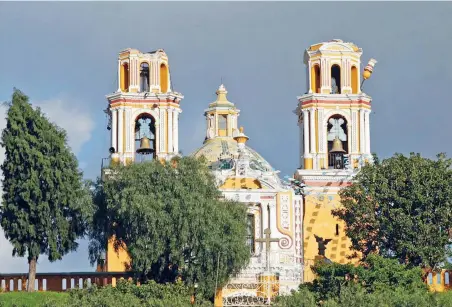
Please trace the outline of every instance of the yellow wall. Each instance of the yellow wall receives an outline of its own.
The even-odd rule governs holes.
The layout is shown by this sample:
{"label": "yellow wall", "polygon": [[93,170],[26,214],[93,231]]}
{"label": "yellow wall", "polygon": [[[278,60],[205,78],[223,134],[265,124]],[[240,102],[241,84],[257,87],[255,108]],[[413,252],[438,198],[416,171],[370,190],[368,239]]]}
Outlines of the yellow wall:
{"label": "yellow wall", "polygon": [[127,63],[123,63],[125,64],[121,65],[120,82],[121,89],[123,92],[127,92],[129,87],[129,68]]}
{"label": "yellow wall", "polygon": [[320,70],[319,65],[313,65],[311,71],[311,89],[313,93],[319,93],[320,91]]}
{"label": "yellow wall", "polygon": [[[326,246],[325,256],[333,262],[342,263],[346,263],[351,262],[346,257],[352,254],[350,241],[346,235],[344,229],[345,223],[332,216],[331,211],[340,206],[340,199],[339,195],[328,195],[318,196],[314,191],[312,195],[305,196],[305,213],[303,226],[304,230],[304,254],[305,260],[308,264],[305,268],[304,281],[312,281],[314,276],[309,266],[313,264],[315,258],[318,254],[318,244],[314,236],[315,235],[324,239],[333,239]],[[339,224],[339,234],[336,236],[336,224]]]}
{"label": "yellow wall", "polygon": [[119,247],[116,251],[114,245],[114,238],[111,238],[108,242],[106,257],[106,272],[123,272],[127,271],[130,265],[131,259],[127,251],[125,246],[123,247]]}
{"label": "yellow wall", "polygon": [[160,83],[161,91],[162,93],[166,93],[168,90],[168,69],[166,65],[165,64],[161,64],[160,67]]}
{"label": "yellow wall", "polygon": [[358,72],[356,67],[354,66],[352,66],[351,71],[351,81],[352,93],[357,95],[359,86],[358,81]]}
{"label": "yellow wall", "polygon": [[228,178],[220,188],[221,189],[261,189],[262,187],[259,181],[253,178],[237,178],[233,177],[235,178]]}
{"label": "yellow wall", "polygon": [[[430,290],[431,291],[442,292],[450,290],[452,288],[451,285],[452,271],[448,270],[443,270],[439,272],[434,272],[430,273],[427,277],[426,282]],[[449,275],[448,282],[446,285],[446,273],[450,274]],[[440,279],[438,284],[438,275],[440,275]]]}

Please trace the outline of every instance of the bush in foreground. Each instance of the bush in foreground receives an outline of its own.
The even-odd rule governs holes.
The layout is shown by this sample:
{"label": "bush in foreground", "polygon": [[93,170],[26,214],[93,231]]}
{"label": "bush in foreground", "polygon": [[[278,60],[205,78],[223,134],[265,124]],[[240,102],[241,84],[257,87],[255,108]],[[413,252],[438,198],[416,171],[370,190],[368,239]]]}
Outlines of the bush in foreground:
{"label": "bush in foreground", "polygon": [[31,293],[23,292],[12,292],[8,293],[0,293],[0,307],[53,307],[68,306],[69,293],[49,292],[35,292]]}

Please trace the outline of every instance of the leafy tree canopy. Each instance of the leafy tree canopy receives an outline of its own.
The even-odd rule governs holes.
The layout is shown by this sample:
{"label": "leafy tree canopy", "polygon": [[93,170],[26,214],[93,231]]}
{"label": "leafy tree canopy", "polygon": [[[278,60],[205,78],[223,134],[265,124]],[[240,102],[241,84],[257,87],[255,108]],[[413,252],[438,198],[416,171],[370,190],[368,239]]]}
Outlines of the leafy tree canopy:
{"label": "leafy tree canopy", "polygon": [[77,160],[66,143],[66,135],[65,131],[49,121],[44,115],[39,108],[33,109],[28,101],[28,97],[18,90],[15,90],[7,114],[7,125],[2,133],[1,144],[5,150],[5,160],[1,167],[3,174],[3,200],[0,209],[0,222],[6,237],[13,244],[13,255],[22,257],[27,256],[30,266],[29,291],[33,290],[37,258],[42,254],[46,254],[50,261],[60,260],[66,253],[76,250],[77,245],[76,239],[84,234],[87,227],[86,222],[92,208],[90,195],[82,180],[82,175],[78,168]]}
{"label": "leafy tree canopy", "polygon": [[412,154],[408,157],[398,154],[390,158],[382,161],[376,159],[374,164],[365,166],[354,179],[353,185],[339,191],[343,207],[332,213],[346,222],[346,234],[351,239],[353,248],[361,253],[365,257],[371,253],[376,252],[387,257],[396,258],[402,263],[435,269],[450,256],[450,250],[446,247],[449,243],[449,231],[452,227],[452,179],[451,160],[446,158],[444,154],[438,155],[436,160],[424,158],[417,154]]}
{"label": "leafy tree canopy", "polygon": [[115,236],[118,247],[124,243],[132,259],[132,269],[140,274],[142,278],[155,280],[159,282],[172,282],[180,275],[188,284],[199,283],[199,290],[207,296],[214,296],[215,284],[221,285],[225,283],[230,275],[237,272],[247,263],[250,256],[249,249],[246,245],[246,207],[240,203],[220,199],[221,195],[214,183],[214,179],[205,162],[191,157],[185,157],[166,162],[153,161],[113,167],[111,176],[98,184],[95,194],[95,201],[98,209],[94,218],[93,239],[91,246],[92,261],[96,259],[97,254],[108,238]]}

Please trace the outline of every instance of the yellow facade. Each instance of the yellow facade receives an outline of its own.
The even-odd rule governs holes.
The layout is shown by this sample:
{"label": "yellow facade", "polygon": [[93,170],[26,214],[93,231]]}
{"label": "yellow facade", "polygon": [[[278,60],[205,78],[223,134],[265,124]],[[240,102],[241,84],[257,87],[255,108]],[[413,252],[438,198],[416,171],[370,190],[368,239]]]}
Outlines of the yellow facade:
{"label": "yellow facade", "polygon": [[442,270],[438,272],[432,272],[428,273],[426,281],[430,291],[435,292],[442,292],[451,290],[452,286],[451,285],[450,277],[452,277],[452,270]]}
{"label": "yellow facade", "polygon": [[304,234],[304,255],[305,263],[310,264],[305,266],[304,277],[304,282],[311,282],[315,277],[311,270],[310,266],[314,263],[315,259],[318,254],[318,244],[314,236],[315,235],[324,239],[332,239],[327,245],[325,256],[332,261],[343,264],[351,262],[355,262],[359,259],[351,260],[347,257],[352,255],[351,246],[351,242],[345,233],[345,223],[339,220],[332,215],[332,210],[340,207],[340,197],[336,194],[319,196],[314,194],[305,196],[305,213],[303,226]]}
{"label": "yellow facade", "polygon": [[115,240],[113,236],[108,242],[106,257],[106,272],[124,272],[130,270],[131,259],[126,249],[125,245],[115,247]]}
{"label": "yellow facade", "polygon": [[[303,162],[302,168],[296,171],[295,178],[305,186],[303,227],[304,275],[304,282],[312,281],[315,277],[310,267],[319,256],[319,244],[314,236],[330,241],[326,244],[325,257],[336,263],[344,263],[357,262],[358,258],[352,259],[351,241],[345,234],[345,223],[332,216],[332,210],[341,208],[339,190],[350,184],[355,171],[363,165],[363,161],[371,161],[369,116],[371,108],[371,98],[362,92],[360,86],[360,66],[362,50],[354,44],[335,39],[328,42],[313,45],[306,50],[305,63],[308,68],[308,93],[298,97],[299,103],[297,110],[302,143],[300,155]],[[333,150],[333,142],[339,145]]]}

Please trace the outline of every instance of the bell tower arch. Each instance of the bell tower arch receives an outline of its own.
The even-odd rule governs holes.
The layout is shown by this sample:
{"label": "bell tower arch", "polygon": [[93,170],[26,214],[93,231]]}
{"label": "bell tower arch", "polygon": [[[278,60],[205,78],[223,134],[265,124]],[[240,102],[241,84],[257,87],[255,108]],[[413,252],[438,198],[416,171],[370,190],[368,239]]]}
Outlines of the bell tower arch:
{"label": "bell tower arch", "polygon": [[113,163],[125,163],[138,162],[154,158],[163,159],[170,159],[179,154],[178,139],[178,130],[179,116],[181,112],[180,103],[183,97],[180,93],[174,91],[171,84],[171,78],[167,55],[163,49],[143,53],[135,49],[128,48],[120,52],[118,58],[118,87],[117,91],[106,96],[108,101],[108,106],[105,111],[109,117],[109,124],[108,128],[111,132],[110,158]]}
{"label": "bell tower arch", "polygon": [[[335,39],[330,41],[312,45],[305,51],[304,58],[307,75],[308,92],[298,98],[298,105],[296,111],[300,133],[300,167],[295,173],[295,179],[304,185],[305,216],[303,222],[303,243],[305,270],[305,281],[310,281],[314,277],[308,266],[319,257],[325,257],[335,262],[344,263],[349,262],[348,256],[352,254],[350,241],[344,234],[344,224],[331,214],[332,210],[341,206],[338,193],[341,188],[350,184],[353,177],[365,163],[372,162],[370,147],[370,127],[371,97],[361,91],[360,75],[362,49],[352,43]],[[326,246],[325,255],[319,255],[317,237],[332,241]],[[371,59],[362,74],[363,81],[369,78],[376,61]]]}

